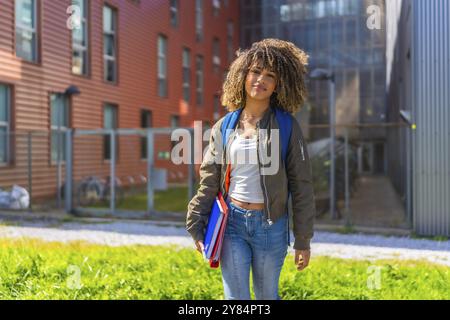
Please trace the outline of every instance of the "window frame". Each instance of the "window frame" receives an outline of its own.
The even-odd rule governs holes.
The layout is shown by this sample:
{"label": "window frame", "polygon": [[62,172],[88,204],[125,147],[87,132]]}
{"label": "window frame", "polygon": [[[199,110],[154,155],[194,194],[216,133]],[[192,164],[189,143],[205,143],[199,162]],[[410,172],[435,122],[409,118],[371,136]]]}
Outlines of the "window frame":
{"label": "window frame", "polygon": [[[91,71],[90,42],[90,28],[89,24],[90,20],[90,8],[91,0],[77,0],[83,2],[83,6],[84,10],[81,17],[81,24],[84,28],[83,37],[84,35],[85,46],[80,45],[74,41],[74,30],[72,30],[71,38],[72,40],[72,62],[71,73],[74,75],[84,77],[91,77]],[[73,71],[74,65],[74,52],[77,51],[81,53],[81,57],[83,57],[83,53],[85,54],[86,60],[83,62],[85,66],[86,72],[77,73]],[[74,5],[73,0],[72,1],[72,5]]]}
{"label": "window frame", "polygon": [[[157,40],[157,76],[158,92],[158,96],[162,98],[168,98],[168,39],[164,34],[159,34]],[[160,68],[160,62],[162,61],[164,68],[164,74]],[[164,44],[164,49],[159,45]]]}
{"label": "window frame", "polygon": [[213,17],[218,17],[220,13],[221,5],[221,1],[219,0],[211,0],[213,15]]}
{"label": "window frame", "polygon": [[220,40],[218,37],[214,37],[213,40],[212,47],[212,56],[213,72],[217,74],[221,73],[220,72],[221,62],[220,51],[221,53],[220,46]]}
{"label": "window frame", "polygon": [[12,157],[11,154],[11,124],[12,118],[11,114],[12,106],[12,86],[8,84],[0,82],[0,86],[1,86],[6,88],[6,103],[5,105],[6,121],[0,121],[0,128],[6,128],[5,146],[6,150],[5,156],[5,160],[2,162],[0,158],[0,167],[8,166],[11,162]]}
{"label": "window frame", "polygon": [[220,118],[220,105],[221,107],[220,95],[216,94],[214,94],[213,99],[213,120],[216,121]]}
{"label": "window frame", "polygon": [[[50,111],[49,115],[50,121],[49,120],[50,128],[50,165],[58,165],[58,154],[56,150],[56,159],[53,158],[53,150],[56,147],[53,143],[52,138],[54,133],[60,132],[62,135],[62,142],[63,148],[61,151],[62,157],[61,155],[60,161],[63,165],[66,161],[65,156],[65,134],[71,127],[71,108],[70,97],[61,93],[55,92],[49,92],[49,101]],[[65,120],[67,126],[61,126],[60,124],[54,125],[52,122],[52,110],[53,112],[52,96],[60,97],[64,99],[64,107],[67,109],[65,114],[67,118]],[[60,117],[61,113],[62,112],[58,111],[58,120]]]}
{"label": "window frame", "polygon": [[[140,115],[141,119],[140,126],[143,129],[152,128],[153,126],[153,111],[148,109],[141,109]],[[140,159],[143,161],[147,161],[147,136],[141,136],[141,138]],[[145,128],[142,123],[142,117],[145,115],[149,115],[149,119],[148,117],[145,126]],[[145,148],[145,153],[144,151]]]}
{"label": "window frame", "polygon": [[[170,114],[170,128],[172,129],[176,129],[180,127],[180,123],[181,119],[180,115],[176,114],[172,114],[171,116]],[[173,141],[171,139],[171,151],[179,142],[179,140]]]}
{"label": "window frame", "polygon": [[[102,37],[103,59],[103,81],[109,84],[115,85],[119,85],[119,76],[118,72],[119,68],[118,60],[119,47],[118,35],[119,25],[119,12],[117,7],[105,2],[102,7]],[[114,31],[105,31],[104,26],[105,20],[105,16],[104,12],[105,8],[109,8],[112,13]],[[114,42],[114,56],[107,55],[105,51],[106,43],[105,38],[108,36],[113,36]],[[111,60],[114,64],[114,80],[110,82],[107,78],[107,74],[108,70],[107,65]]]}
{"label": "window frame", "polygon": [[204,21],[203,17],[204,5],[203,0],[195,0],[195,25],[196,41],[200,43],[203,39],[204,35]]}
{"label": "window frame", "polygon": [[[41,35],[41,25],[40,21],[41,17],[41,3],[36,0],[30,0],[34,4],[33,13],[34,28],[30,29],[29,27],[20,25],[18,18],[17,1],[19,0],[14,0],[14,41],[14,54],[16,58],[28,63],[39,65],[41,64],[41,41],[40,43]],[[35,59],[29,59],[19,55],[18,53],[18,49],[20,45],[17,40],[18,33],[18,29],[30,32],[32,32],[35,37],[35,41],[33,45]]]}
{"label": "window frame", "polygon": [[227,23],[227,46],[228,62],[231,63],[234,57],[234,46],[233,42],[234,36],[234,24],[233,20],[228,20]]}
{"label": "window frame", "polygon": [[[203,106],[204,102],[204,67],[205,67],[204,63],[204,59],[203,55],[196,55],[196,102],[197,106]],[[199,68],[199,64],[201,61],[201,68]]]}
{"label": "window frame", "polygon": [[[119,127],[119,105],[115,103],[107,102],[103,102],[103,110],[102,119],[103,121],[102,126],[103,130],[111,130],[111,128],[106,128],[105,124],[105,120],[106,110],[109,106],[113,111],[114,109],[113,126],[112,130],[117,130]],[[102,158],[104,162],[110,162],[112,153],[111,150],[111,146],[106,141],[110,139],[110,136],[105,134],[104,136],[103,134],[103,144],[102,148],[103,150],[102,154]],[[120,153],[119,148],[119,140],[116,135],[116,156],[115,163],[117,164],[119,161],[119,157]],[[107,146],[108,148],[109,146],[109,158],[105,158]]]}
{"label": "window frame", "polygon": [[184,47],[182,53],[182,83],[183,99],[185,102],[190,103],[191,101],[191,68],[191,57],[192,57],[190,48]]}
{"label": "window frame", "polygon": [[178,28],[179,26],[179,17],[180,9],[179,11],[180,2],[177,0],[170,0],[169,3],[169,9],[170,23],[172,27]]}

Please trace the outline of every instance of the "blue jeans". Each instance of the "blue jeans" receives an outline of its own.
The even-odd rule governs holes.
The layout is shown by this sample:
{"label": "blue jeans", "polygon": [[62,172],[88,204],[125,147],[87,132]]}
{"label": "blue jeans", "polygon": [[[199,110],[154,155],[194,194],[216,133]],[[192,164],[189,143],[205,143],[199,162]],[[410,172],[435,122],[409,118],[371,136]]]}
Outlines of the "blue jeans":
{"label": "blue jeans", "polygon": [[287,253],[288,243],[288,218],[287,214],[270,226],[264,217],[263,210],[247,210],[239,207],[233,203],[229,203],[230,210],[222,248],[221,263],[222,276],[224,288],[225,300],[251,300],[249,287],[250,267],[252,271],[254,295],[257,300],[279,300],[278,288],[280,273]]}

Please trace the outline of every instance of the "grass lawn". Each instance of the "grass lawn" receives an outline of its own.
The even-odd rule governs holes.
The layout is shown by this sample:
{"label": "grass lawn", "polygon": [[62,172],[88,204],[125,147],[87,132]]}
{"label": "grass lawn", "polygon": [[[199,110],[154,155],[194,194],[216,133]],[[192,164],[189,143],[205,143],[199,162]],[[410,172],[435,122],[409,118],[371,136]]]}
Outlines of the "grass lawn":
{"label": "grass lawn", "polygon": [[[139,246],[111,247],[75,242],[67,244],[57,243],[49,243],[27,239],[18,240],[0,239],[0,299],[223,299],[220,269],[210,269],[198,253],[191,249],[161,246]],[[302,272],[297,272],[294,267],[292,256],[288,256],[281,275],[280,294],[283,299],[450,299],[450,268],[423,262],[399,261],[392,260],[373,263],[366,261],[345,260],[323,257],[313,258],[309,268]],[[375,266],[380,269],[378,286],[368,288],[368,282],[374,274],[371,270]]]}
{"label": "grass lawn", "polygon": [[[158,211],[179,212],[185,213],[187,211],[188,199],[188,186],[181,186],[179,187],[171,187],[163,191],[155,191],[154,196],[154,209]],[[143,211],[147,211],[147,193],[139,193],[134,195],[127,195],[116,209],[124,210]],[[108,204],[101,203],[89,206],[93,208],[109,208]]]}
{"label": "grass lawn", "polygon": [[[188,200],[188,187],[171,187],[164,191],[155,191],[154,196],[154,202],[155,210],[159,211],[180,212],[186,213],[187,210]],[[132,196],[126,197],[118,208],[121,209],[147,211],[147,194],[143,193]]]}

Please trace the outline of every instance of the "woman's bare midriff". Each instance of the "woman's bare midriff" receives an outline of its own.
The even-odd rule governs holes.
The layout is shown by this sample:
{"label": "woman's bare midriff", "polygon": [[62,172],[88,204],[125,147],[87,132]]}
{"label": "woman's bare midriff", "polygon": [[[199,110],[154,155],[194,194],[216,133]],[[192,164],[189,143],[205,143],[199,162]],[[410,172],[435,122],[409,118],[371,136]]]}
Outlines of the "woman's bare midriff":
{"label": "woman's bare midriff", "polygon": [[243,202],[230,197],[232,203],[244,209],[251,210],[261,210],[264,208],[264,204],[262,203],[255,203]]}

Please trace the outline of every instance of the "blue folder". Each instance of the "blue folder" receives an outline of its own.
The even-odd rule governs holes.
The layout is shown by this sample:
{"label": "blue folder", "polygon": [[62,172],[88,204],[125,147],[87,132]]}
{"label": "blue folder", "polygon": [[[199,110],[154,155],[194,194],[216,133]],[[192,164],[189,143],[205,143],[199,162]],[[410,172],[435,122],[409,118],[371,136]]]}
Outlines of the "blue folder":
{"label": "blue folder", "polygon": [[213,203],[210,216],[208,222],[205,235],[204,244],[204,255],[205,259],[210,259],[212,253],[214,248],[215,242],[216,244],[218,234],[224,217],[223,210],[221,207],[220,202],[218,197],[216,197]]}

